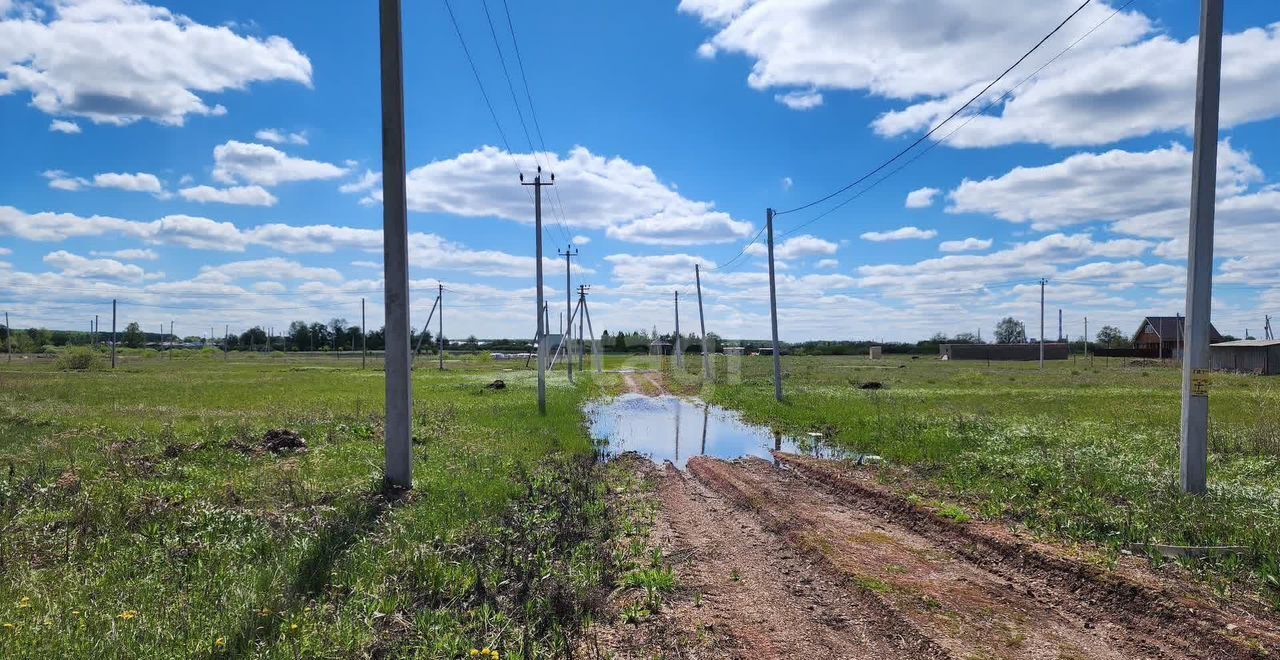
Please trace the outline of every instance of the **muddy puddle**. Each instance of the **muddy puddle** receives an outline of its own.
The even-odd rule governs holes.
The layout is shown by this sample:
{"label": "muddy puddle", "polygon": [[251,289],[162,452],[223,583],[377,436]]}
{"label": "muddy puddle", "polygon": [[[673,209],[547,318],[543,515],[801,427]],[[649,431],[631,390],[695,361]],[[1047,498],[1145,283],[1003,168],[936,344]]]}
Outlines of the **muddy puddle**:
{"label": "muddy puddle", "polygon": [[593,402],[586,407],[592,438],[603,444],[607,453],[612,454],[634,451],[648,456],[658,464],[669,460],[682,470],[690,457],[700,455],[726,459],[754,456],[771,459],[770,450],[778,450],[823,458],[860,458],[860,454],[844,452],[825,445],[816,437],[789,438],[773,432],[768,428],[747,423],[735,412],[694,400],[667,395],[655,397],[628,392],[616,398]]}

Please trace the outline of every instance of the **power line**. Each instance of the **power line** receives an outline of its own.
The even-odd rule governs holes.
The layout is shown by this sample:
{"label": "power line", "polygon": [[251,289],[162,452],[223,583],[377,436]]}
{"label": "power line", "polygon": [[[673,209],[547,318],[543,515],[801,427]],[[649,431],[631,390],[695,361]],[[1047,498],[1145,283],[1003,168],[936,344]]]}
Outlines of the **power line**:
{"label": "power line", "polygon": [[1008,98],[1012,93],[1026,83],[1108,22],[1119,13],[1136,1],[1129,0],[1110,14],[1033,71],[999,96],[987,102],[977,112],[973,113],[961,124],[938,140],[932,142],[903,163],[855,194],[807,221],[781,234],[778,239],[784,238],[814,223],[862,196],[899,172],[940,145],[946,142],[957,133],[962,130],[992,107]]}
{"label": "power line", "polygon": [[976,101],[1005,76],[1024,61],[1042,45],[1065,26],[1073,18],[1085,8],[1093,0],[1085,0],[1084,2],[1010,66],[988,84],[979,92],[954,111],[948,117],[932,127],[923,135],[906,147],[870,171],[844,186],[827,195],[797,207],[782,211],[775,212],[775,217],[806,209],[829,200],[866,180],[897,160],[923,142]]}
{"label": "power line", "polygon": [[[532,156],[539,168],[543,166],[527,126],[506,61],[488,6],[487,0],[482,0],[482,6],[509,92]],[[570,240],[570,234],[563,218],[563,214],[553,202],[553,214],[558,224],[558,228],[566,242]],[[530,102],[530,112],[533,113],[533,106]]]}
{"label": "power line", "polygon": [[707,271],[718,271],[731,265],[745,255],[747,250],[756,242],[763,233],[766,227],[762,225],[760,230],[742,248],[735,256],[724,263],[717,266],[706,268]]}
{"label": "power line", "polygon": [[444,1],[449,17],[465,56],[473,73],[474,78],[505,149],[517,173],[522,171],[515,157],[503,128],[488,94],[484,86],[476,65],[459,25],[449,0]]}
{"label": "power line", "polygon": [[[544,153],[550,153],[547,147],[531,94],[531,89],[527,77],[512,18],[507,0],[503,0],[504,11],[512,41],[513,46],[531,116],[539,139],[539,144]],[[565,215],[564,206],[558,187],[554,187],[552,191],[555,198],[554,210],[561,216],[560,220],[562,225],[567,224],[563,217]]]}

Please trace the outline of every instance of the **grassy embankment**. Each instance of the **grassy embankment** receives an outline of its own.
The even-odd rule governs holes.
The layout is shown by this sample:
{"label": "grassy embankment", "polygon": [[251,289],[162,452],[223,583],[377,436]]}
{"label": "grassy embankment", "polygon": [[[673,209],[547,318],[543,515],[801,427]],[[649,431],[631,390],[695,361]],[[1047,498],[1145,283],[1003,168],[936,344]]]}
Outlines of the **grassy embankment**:
{"label": "grassy embankment", "polygon": [[[443,374],[424,361],[414,375],[414,491],[398,499],[382,493],[381,371],[358,371],[358,356],[339,367],[193,355],[173,360],[136,357],[113,371],[64,372],[47,360],[0,365],[0,657],[361,657],[462,657],[489,646],[505,657],[544,657],[562,650],[616,576],[612,525],[579,408],[593,386],[568,387],[562,373],[552,378],[547,417],[537,416],[529,371],[503,372],[504,364],[452,362]],[[265,430],[287,428],[305,437],[307,451],[277,454],[260,447]],[[506,378],[509,389],[497,392],[481,387],[495,377]]]}
{"label": "grassy embankment", "polygon": [[[952,494],[972,514],[1021,522],[1033,530],[1060,538],[1099,542],[1118,550],[1128,543],[1248,546],[1250,552],[1213,563],[1187,562],[1192,568],[1211,568],[1211,574],[1253,578],[1280,604],[1280,383],[1278,378],[1215,373],[1211,395],[1210,494],[1205,497],[1186,497],[1178,489],[1179,371],[1171,366],[1106,360],[1049,362],[1043,372],[1033,363],[942,362],[934,359],[785,357],[786,402],[773,401],[772,362],[768,357],[743,358],[740,381],[732,384],[721,367],[717,385],[701,392],[710,402],[743,411],[749,420],[793,432],[822,430],[840,446],[881,455]],[[700,360],[686,359],[690,373],[667,373],[691,393],[698,390]],[[858,384],[879,381],[885,389],[863,391]]]}

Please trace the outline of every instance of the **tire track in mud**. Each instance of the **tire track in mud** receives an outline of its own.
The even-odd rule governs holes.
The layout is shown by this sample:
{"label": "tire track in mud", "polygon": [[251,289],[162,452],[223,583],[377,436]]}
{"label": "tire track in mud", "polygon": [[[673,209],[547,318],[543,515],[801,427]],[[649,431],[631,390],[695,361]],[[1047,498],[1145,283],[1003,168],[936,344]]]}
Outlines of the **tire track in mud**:
{"label": "tire track in mud", "polygon": [[1111,570],[1070,555],[1059,547],[1023,538],[997,525],[982,523],[956,524],[920,507],[874,482],[869,474],[834,462],[774,451],[776,460],[817,483],[844,502],[950,545],[967,560],[1002,575],[1017,575],[1039,584],[1036,589],[1062,595],[1060,606],[1078,610],[1082,615],[1157,637],[1168,637],[1167,642],[1187,652],[1217,658],[1258,657],[1257,649],[1280,649],[1280,625],[1263,603],[1244,598],[1227,601],[1216,597],[1201,585],[1188,583],[1183,575],[1170,579],[1132,565],[1117,565]]}
{"label": "tire track in mud", "polygon": [[659,478],[660,511],[657,531],[658,542],[681,560],[674,563],[683,591],[700,594],[673,604],[669,614],[683,629],[705,631],[718,641],[714,657],[755,658],[948,658],[948,654],[906,622],[890,615],[875,599],[847,586],[845,579],[805,556],[762,526],[753,516],[745,516],[727,499],[667,463]]}
{"label": "tire track in mud", "polygon": [[[856,587],[863,598],[876,604],[862,611],[879,609],[892,627],[915,630],[954,657],[1029,658],[1244,658],[1261,656],[1236,639],[1227,638],[1218,618],[1197,627],[1133,584],[1110,584],[1085,569],[1054,557],[1058,565],[1018,548],[995,549],[991,543],[956,531],[960,527],[921,511],[908,515],[910,504],[898,498],[899,506],[890,506],[883,492],[878,498],[838,479],[838,468],[812,459],[781,454],[777,457],[798,470],[782,470],[758,458],[731,462],[699,457],[689,460],[688,471],[711,497],[745,511],[763,535],[751,541],[776,547],[789,545],[818,563],[818,570]],[[697,517],[698,512],[672,507],[673,526],[680,527],[682,517]],[[886,657],[928,657],[918,653],[897,653]],[[850,656],[826,653],[821,657],[863,657],[862,651]]]}

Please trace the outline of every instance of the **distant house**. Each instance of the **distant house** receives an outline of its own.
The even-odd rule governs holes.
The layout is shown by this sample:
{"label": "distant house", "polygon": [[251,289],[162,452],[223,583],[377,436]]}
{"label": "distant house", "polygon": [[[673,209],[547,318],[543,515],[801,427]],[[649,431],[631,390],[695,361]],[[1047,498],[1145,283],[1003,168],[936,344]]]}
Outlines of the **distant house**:
{"label": "distant house", "polygon": [[727,356],[741,356],[745,353],[743,347],[739,346],[727,346],[722,348],[723,354]]}
{"label": "distant house", "polygon": [[[1147,316],[1133,336],[1134,348],[1141,352],[1153,354],[1158,358],[1180,358],[1182,348],[1186,343],[1185,327],[1185,317]],[[1210,344],[1223,341],[1223,336],[1210,324]]]}
{"label": "distant house", "polygon": [[1231,371],[1269,375],[1280,374],[1280,340],[1238,340],[1210,345],[1211,368],[1215,370]]}

